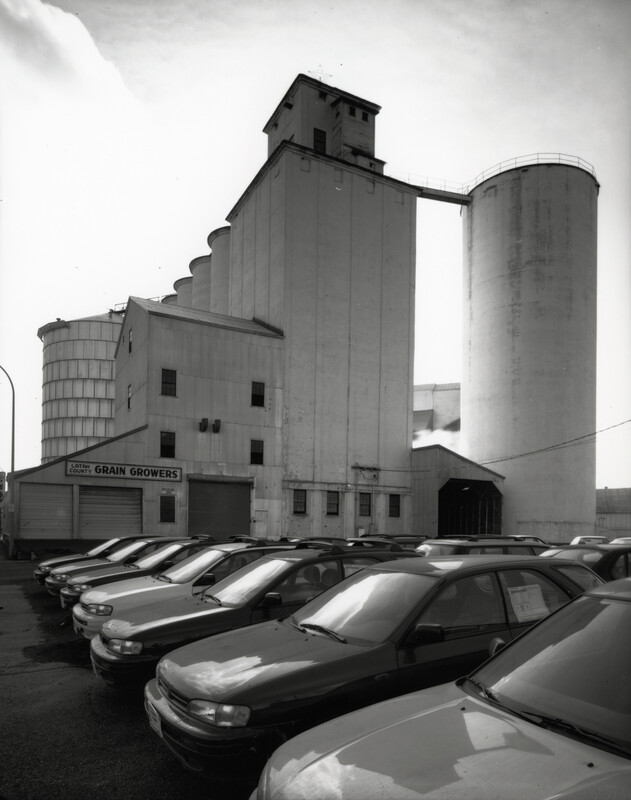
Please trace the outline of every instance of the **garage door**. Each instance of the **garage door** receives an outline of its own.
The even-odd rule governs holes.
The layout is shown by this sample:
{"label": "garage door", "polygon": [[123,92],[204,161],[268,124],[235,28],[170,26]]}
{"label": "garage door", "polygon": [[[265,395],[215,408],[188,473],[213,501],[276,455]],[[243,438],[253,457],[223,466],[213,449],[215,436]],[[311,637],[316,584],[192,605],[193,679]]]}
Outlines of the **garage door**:
{"label": "garage door", "polygon": [[189,506],[188,535],[203,534],[211,535],[219,541],[226,540],[232,535],[250,533],[250,501],[251,483],[240,483],[190,480],[189,485]]}
{"label": "garage door", "polygon": [[64,485],[25,483],[21,482],[19,486],[19,539],[72,539],[72,486]]}
{"label": "garage door", "polygon": [[105,539],[115,536],[127,536],[142,535],[142,489],[117,487],[103,487],[81,486],[79,490],[79,539]]}

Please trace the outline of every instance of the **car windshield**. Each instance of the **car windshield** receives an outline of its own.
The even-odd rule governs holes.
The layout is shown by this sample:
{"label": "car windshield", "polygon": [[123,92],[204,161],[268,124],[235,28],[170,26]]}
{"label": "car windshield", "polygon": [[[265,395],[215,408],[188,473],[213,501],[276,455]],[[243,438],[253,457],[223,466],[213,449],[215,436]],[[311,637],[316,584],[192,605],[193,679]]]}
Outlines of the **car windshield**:
{"label": "car windshield", "polygon": [[377,643],[385,641],[419,602],[436,584],[436,579],[430,576],[399,572],[362,570],[318,596],[293,615],[292,620],[298,625],[318,626],[333,632],[344,639],[358,642]]}
{"label": "car windshield", "polygon": [[562,558],[576,561],[584,563],[589,566],[596,564],[603,556],[603,552],[587,548],[584,549],[575,547],[572,548],[548,550],[541,554],[542,557]]}
{"label": "car windshield", "polygon": [[106,560],[117,563],[124,560],[147,544],[147,540],[137,540],[113,552],[106,556]]}
{"label": "car windshield", "polygon": [[102,543],[87,551],[86,556],[97,556],[107,549],[111,547],[119,541],[119,539],[115,538]]}
{"label": "car windshield", "polygon": [[294,562],[281,559],[264,557],[253,562],[219,581],[211,588],[204,592],[203,599],[211,602],[215,602],[222,606],[239,606],[244,605],[278,577],[290,569]]}
{"label": "car windshield", "polygon": [[591,744],[631,755],[631,682],[628,677],[631,661],[631,603],[619,599],[582,596],[551,616],[471,675],[470,680],[481,689],[483,694],[507,709],[545,727],[580,738]]}
{"label": "car windshield", "polygon": [[159,574],[158,578],[167,582],[181,584],[193,580],[205,572],[211,567],[219,562],[233,551],[228,551],[209,548],[195,554],[173,566],[166,569]]}
{"label": "car windshield", "polygon": [[161,548],[135,561],[132,566],[134,566],[139,569],[148,569],[162,562],[165,558],[181,549],[182,545],[177,543],[172,543]]}

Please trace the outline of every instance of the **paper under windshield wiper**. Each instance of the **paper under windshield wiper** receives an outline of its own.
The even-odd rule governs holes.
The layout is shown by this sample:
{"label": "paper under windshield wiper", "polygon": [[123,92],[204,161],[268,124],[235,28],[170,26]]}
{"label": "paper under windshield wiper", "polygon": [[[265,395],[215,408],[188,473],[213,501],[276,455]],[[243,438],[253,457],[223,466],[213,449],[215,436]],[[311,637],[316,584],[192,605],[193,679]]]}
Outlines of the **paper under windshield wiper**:
{"label": "paper under windshield wiper", "polygon": [[305,622],[306,623],[301,623],[300,627],[303,629],[307,629],[322,633],[342,643],[346,643],[346,639],[342,636],[334,631],[323,626],[317,624]]}

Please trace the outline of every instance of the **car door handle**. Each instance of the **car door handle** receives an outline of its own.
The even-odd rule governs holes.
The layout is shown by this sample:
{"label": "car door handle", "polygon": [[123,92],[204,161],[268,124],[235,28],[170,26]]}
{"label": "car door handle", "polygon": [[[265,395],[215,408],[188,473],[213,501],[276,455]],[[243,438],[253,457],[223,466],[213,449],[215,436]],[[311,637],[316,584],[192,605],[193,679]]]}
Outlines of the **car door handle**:
{"label": "car door handle", "polygon": [[387,673],[381,673],[374,676],[374,680],[377,681],[381,681],[389,679],[390,675],[386,672]]}

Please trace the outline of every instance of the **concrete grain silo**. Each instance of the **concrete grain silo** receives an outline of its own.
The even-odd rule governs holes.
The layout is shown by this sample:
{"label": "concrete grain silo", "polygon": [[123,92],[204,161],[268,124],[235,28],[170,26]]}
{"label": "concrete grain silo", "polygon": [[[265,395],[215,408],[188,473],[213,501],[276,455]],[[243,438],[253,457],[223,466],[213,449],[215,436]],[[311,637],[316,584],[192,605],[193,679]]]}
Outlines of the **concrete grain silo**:
{"label": "concrete grain silo", "polygon": [[122,314],[112,311],[106,314],[70,321],[59,319],[40,328],[37,333],[43,344],[42,458],[42,464],[98,443],[114,435],[115,361],[115,352],[122,322]]}
{"label": "concrete grain silo", "polygon": [[503,171],[479,182],[471,192],[472,204],[463,208],[464,236],[464,347],[461,397],[463,453],[477,462],[504,474],[503,533],[535,534],[549,541],[566,542],[576,535],[593,533],[595,518],[596,342],[596,260],[598,184],[591,169],[581,161],[559,158],[557,163],[532,163]]}

